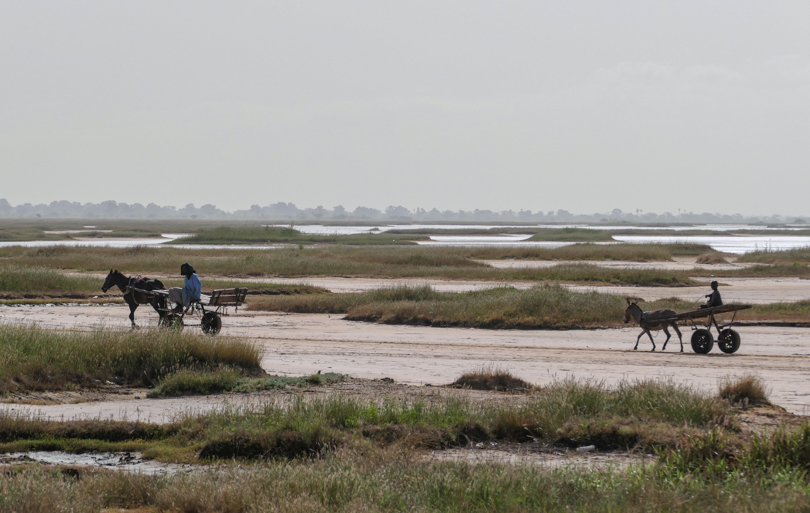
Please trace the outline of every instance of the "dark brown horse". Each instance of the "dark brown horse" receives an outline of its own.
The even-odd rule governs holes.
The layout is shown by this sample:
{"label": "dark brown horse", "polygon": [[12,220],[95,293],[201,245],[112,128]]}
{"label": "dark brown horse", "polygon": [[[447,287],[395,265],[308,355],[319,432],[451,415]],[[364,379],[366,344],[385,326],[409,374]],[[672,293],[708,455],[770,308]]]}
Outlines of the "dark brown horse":
{"label": "dark brown horse", "polygon": [[679,337],[681,346],[681,352],[683,352],[683,346],[682,335],[676,323],[672,318],[676,315],[676,311],[666,309],[644,312],[637,304],[629,299],[627,299],[628,305],[624,315],[624,322],[628,323],[631,318],[635,320],[643,330],[638,336],[634,350],[636,350],[641,337],[645,332],[649,337],[653,346],[652,351],[655,351],[655,344],[652,336],[649,330],[663,330],[666,335],[666,339],[661,350],[665,350],[667,343],[671,336],[667,328],[672,327]]}
{"label": "dark brown horse", "polygon": [[132,291],[129,287],[134,285],[139,289],[150,291],[155,290],[165,290],[165,287],[160,280],[136,277],[128,277],[124,275],[117,270],[111,270],[107,276],[101,290],[106,293],[111,287],[118,287],[123,294],[123,298],[130,308],[129,318],[132,324],[133,329],[138,328],[134,321],[134,312],[140,304],[150,304],[160,316],[159,325],[166,313],[166,302],[165,297]]}

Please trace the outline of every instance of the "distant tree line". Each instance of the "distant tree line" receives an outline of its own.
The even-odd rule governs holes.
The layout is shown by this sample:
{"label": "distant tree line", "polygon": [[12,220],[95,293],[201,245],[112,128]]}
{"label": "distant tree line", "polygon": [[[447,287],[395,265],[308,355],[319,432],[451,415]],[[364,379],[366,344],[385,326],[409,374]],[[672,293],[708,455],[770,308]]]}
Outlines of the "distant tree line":
{"label": "distant tree line", "polygon": [[5,199],[0,199],[0,218],[142,218],[165,219],[196,219],[306,221],[321,221],[474,222],[524,223],[545,222],[624,222],[647,223],[803,223],[806,219],[779,215],[763,216],[744,216],[740,214],[700,213],[684,212],[659,214],[638,210],[627,212],[616,209],[606,213],[574,214],[565,210],[548,211],[512,210],[500,211],[484,210],[458,211],[418,208],[411,210],[402,206],[389,206],[384,210],[360,206],[350,211],[339,205],[329,210],[322,206],[301,209],[292,203],[279,202],[265,206],[253,205],[248,209],[227,212],[209,204],[198,207],[191,203],[181,208],[171,206],[160,206],[153,203],[146,204],[106,201],[99,203],[84,203],[64,201],[55,201],[48,204],[36,204],[26,203],[13,206]]}

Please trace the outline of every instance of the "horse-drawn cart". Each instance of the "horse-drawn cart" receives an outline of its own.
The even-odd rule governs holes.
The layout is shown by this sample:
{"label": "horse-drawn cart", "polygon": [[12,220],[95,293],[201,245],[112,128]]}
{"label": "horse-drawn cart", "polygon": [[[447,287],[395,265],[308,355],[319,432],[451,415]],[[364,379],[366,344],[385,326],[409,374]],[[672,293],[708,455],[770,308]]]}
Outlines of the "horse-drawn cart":
{"label": "horse-drawn cart", "polygon": [[209,334],[216,334],[221,330],[222,324],[221,315],[227,315],[227,307],[234,307],[237,312],[239,307],[244,304],[248,288],[214,289],[210,295],[202,294],[200,301],[193,301],[180,312],[176,312],[170,305],[170,299],[168,290],[155,290],[149,291],[129,286],[130,291],[138,292],[147,296],[163,298],[166,308],[156,308],[161,315],[160,326],[170,328],[183,329],[185,315],[192,315],[200,317],[202,332]]}
{"label": "horse-drawn cart", "polygon": [[[694,331],[691,340],[691,345],[695,353],[706,354],[712,350],[715,341],[710,329],[714,326],[718,334],[717,343],[722,352],[730,354],[735,352],[739,349],[741,341],[739,333],[731,327],[735,321],[737,311],[751,308],[751,305],[742,305],[731,304],[714,307],[703,308],[696,310],[677,314],[661,321],[690,321]],[[725,323],[718,323],[715,316],[721,314],[733,312],[732,320]],[[694,320],[706,318],[705,327],[699,327]]]}

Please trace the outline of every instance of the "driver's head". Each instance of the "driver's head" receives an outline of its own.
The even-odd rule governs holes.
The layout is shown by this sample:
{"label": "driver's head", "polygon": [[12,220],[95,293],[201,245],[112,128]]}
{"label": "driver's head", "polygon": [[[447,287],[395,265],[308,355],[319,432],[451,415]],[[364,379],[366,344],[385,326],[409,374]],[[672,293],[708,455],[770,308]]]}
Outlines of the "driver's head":
{"label": "driver's head", "polygon": [[718,282],[716,281],[712,281],[710,285],[712,290],[717,290],[718,286]]}
{"label": "driver's head", "polygon": [[192,277],[190,276],[195,273],[195,271],[191,265],[187,263],[185,263],[181,265],[180,274],[188,278]]}

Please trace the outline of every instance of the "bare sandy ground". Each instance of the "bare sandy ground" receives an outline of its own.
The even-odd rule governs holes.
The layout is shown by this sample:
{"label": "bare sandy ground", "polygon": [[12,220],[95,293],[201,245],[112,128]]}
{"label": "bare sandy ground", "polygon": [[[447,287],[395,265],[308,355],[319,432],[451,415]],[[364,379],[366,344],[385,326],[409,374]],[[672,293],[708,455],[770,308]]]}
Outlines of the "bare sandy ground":
{"label": "bare sandy ground", "polygon": [[[612,385],[623,379],[665,378],[713,390],[722,377],[752,373],[761,376],[772,388],[771,399],[793,413],[806,414],[810,405],[810,390],[806,387],[810,374],[810,328],[741,327],[742,345],[738,353],[726,356],[716,349],[705,357],[691,352],[689,344],[690,330],[684,326],[685,352],[680,354],[677,339],[671,340],[665,352],[650,353],[650,341],[642,339],[638,351],[632,351],[639,329],[549,331],[491,330],[383,325],[342,320],[340,315],[312,314],[286,314],[241,311],[223,319],[223,335],[243,336],[256,341],[264,348],[263,366],[268,373],[306,375],[317,371],[345,373],[358,378],[392,378],[399,382],[416,385],[449,383],[465,371],[485,365],[494,365],[507,369],[523,379],[539,384],[569,377],[597,379]],[[30,407],[4,404],[3,409],[32,412],[36,411],[45,416],[77,416],[154,419],[188,409],[206,410],[222,403],[222,398],[127,400],[86,404]],[[54,329],[126,328],[128,323],[126,306],[48,306],[0,307],[0,322],[26,322]],[[156,321],[156,313],[141,309],[135,319],[143,326],[153,326]],[[660,334],[655,341],[660,351],[664,338]]]}

